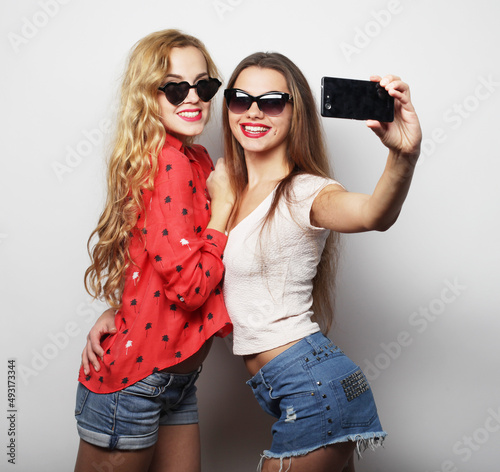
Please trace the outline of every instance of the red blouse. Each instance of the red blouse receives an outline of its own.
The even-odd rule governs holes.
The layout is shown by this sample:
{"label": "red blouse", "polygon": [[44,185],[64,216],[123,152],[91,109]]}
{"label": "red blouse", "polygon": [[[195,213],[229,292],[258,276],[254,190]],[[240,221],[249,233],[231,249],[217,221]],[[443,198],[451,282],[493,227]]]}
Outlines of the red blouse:
{"label": "red blouse", "polygon": [[115,316],[117,334],[105,338],[101,344],[105,352],[99,373],[92,370],[87,376],[80,369],[79,380],[93,392],[108,393],[120,390],[146,377],[152,373],[180,363],[198,351],[212,335],[224,336],[231,332],[232,327],[224,302],[220,285],[224,270],[222,259],[227,237],[218,231],[206,228],[210,218],[210,203],[205,180],[213,169],[212,162],[206,150],[200,145],[184,148],[179,140],[167,134],[166,143],[159,156],[159,165],[153,191],[143,191],[145,214],[140,215],[136,226],[131,233],[130,254],[133,262],[127,271],[122,299],[122,307]]}

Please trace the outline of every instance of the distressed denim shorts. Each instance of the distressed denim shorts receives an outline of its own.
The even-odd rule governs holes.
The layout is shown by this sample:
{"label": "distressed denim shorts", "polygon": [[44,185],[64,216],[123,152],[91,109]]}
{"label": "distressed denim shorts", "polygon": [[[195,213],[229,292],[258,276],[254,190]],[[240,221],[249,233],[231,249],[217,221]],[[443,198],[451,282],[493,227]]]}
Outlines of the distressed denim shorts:
{"label": "distressed denim shorts", "polygon": [[277,418],[272,428],[272,444],[270,450],[264,451],[263,458],[289,458],[306,454],[321,447],[341,442],[352,441],[356,443],[358,454],[367,447],[373,448],[382,443],[386,435],[381,426],[372,392],[361,369],[324,335],[319,332],[304,338],[277,356],[264,366],[247,384],[251,387],[258,402],[267,413]]}
{"label": "distressed denim shorts", "polygon": [[78,432],[82,439],[94,445],[110,449],[134,450],[150,447],[157,442],[159,426],[194,424],[198,423],[198,412],[195,382],[199,375],[200,370],[187,374],[174,374],[160,371],[122,390],[107,394],[100,394],[90,391],[82,384],[78,383],[75,413]]}

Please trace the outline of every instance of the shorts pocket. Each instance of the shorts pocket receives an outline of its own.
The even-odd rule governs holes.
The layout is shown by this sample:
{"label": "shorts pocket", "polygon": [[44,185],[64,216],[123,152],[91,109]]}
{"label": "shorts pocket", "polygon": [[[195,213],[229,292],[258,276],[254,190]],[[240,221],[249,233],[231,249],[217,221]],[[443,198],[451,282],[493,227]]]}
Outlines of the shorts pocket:
{"label": "shorts pocket", "polygon": [[265,383],[251,383],[250,380],[247,384],[251,386],[254,395],[257,401],[263,410],[270,415],[274,417],[279,418],[280,415],[279,402],[271,396],[271,390],[269,386]]}
{"label": "shorts pocket", "polygon": [[299,362],[294,362],[286,367],[268,381],[264,372],[263,378],[263,383],[269,391],[269,397],[274,400],[278,400],[282,398],[288,398],[309,397],[315,390],[315,386],[308,372],[304,367],[303,363]]}
{"label": "shorts pocket", "polygon": [[158,397],[165,389],[165,387],[160,387],[151,385],[143,381],[139,381],[124,389],[119,393],[126,394],[130,395],[143,397],[152,398]]}
{"label": "shorts pocket", "polygon": [[85,405],[86,402],[89,394],[89,391],[83,384],[79,383],[78,384],[76,396],[75,412],[75,416],[77,416],[81,414]]}
{"label": "shorts pocket", "polygon": [[114,433],[118,436],[144,436],[155,435],[159,427],[159,421],[163,403],[161,393],[163,387],[153,387],[140,381],[122,390],[117,392],[116,401],[116,408],[114,412],[115,422]]}
{"label": "shorts pocket", "polygon": [[345,375],[334,380],[330,381],[330,386],[333,390],[338,404],[342,427],[347,428],[357,426],[369,426],[377,416],[377,412],[372,392],[367,380],[360,368],[356,367]]}

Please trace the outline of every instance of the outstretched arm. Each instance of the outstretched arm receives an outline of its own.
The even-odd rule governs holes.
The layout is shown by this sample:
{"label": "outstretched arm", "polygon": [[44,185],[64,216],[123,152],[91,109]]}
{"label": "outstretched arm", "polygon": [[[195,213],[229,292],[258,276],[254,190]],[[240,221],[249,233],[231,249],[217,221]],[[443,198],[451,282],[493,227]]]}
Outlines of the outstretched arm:
{"label": "outstretched arm", "polygon": [[321,191],[314,201],[311,212],[311,223],[317,226],[348,233],[373,230],[384,231],[391,227],[397,219],[409,189],[420,150],[422,135],[419,121],[411,101],[409,86],[396,76],[388,75],[383,78],[376,76],[371,77],[371,81],[378,81],[395,100],[395,113],[394,122],[384,123],[372,120],[367,121],[367,125],[380,139],[389,150],[386,167],[372,195],[349,192],[337,185],[330,185]]}

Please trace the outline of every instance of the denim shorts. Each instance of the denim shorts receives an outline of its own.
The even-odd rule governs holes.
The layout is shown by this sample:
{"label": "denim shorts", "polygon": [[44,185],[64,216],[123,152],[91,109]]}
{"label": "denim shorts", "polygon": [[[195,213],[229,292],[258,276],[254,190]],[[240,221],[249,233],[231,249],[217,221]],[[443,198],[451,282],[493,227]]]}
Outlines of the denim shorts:
{"label": "denim shorts", "polygon": [[110,449],[134,450],[150,447],[157,442],[159,426],[194,424],[198,423],[198,412],[195,382],[199,375],[200,370],[187,374],[175,374],[164,372],[157,372],[122,390],[107,394],[100,394],[90,391],[82,383],[78,384],[75,413],[78,432],[82,439],[94,445]]}
{"label": "denim shorts", "polygon": [[306,454],[321,447],[341,442],[352,441],[357,444],[358,454],[367,447],[373,448],[382,443],[387,433],[382,430],[372,392],[364,375],[359,367],[354,363],[332,342],[320,332],[304,338],[277,356],[264,366],[247,384],[251,387],[258,402],[265,411],[278,419],[272,427],[272,444],[270,450],[264,451],[263,458],[289,458]]}

